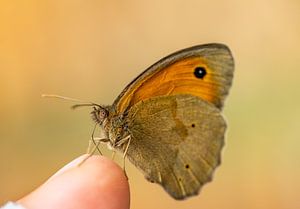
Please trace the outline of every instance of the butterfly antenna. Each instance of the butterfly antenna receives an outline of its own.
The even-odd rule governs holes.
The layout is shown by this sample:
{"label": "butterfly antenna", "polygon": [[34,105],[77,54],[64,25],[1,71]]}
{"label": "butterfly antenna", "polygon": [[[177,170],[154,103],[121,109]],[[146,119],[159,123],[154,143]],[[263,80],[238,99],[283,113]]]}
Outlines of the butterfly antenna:
{"label": "butterfly antenna", "polygon": [[81,100],[73,98],[63,96],[52,94],[42,94],[41,96],[45,98],[53,98],[65,100],[69,101],[78,102],[81,104],[76,104],[71,106],[72,109],[77,109],[75,108],[86,106],[97,106],[102,108],[102,106],[98,104],[92,102],[88,102]]}

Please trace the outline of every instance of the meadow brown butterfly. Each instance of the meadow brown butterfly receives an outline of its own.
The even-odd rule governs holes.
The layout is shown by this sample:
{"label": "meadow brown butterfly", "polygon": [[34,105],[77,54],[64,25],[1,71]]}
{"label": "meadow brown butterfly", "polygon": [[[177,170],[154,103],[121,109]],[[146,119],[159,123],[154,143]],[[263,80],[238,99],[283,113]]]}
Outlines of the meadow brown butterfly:
{"label": "meadow brown butterfly", "polygon": [[221,114],[222,107],[232,82],[234,67],[233,57],[228,47],[222,44],[206,44],[192,47],[174,53],[162,59],[143,72],[126,87],[111,106],[95,106],[92,114],[93,118],[101,127],[105,137],[101,141],[109,144],[112,148],[121,152],[138,168],[143,172],[147,180],[160,184],[174,199],[182,199],[197,194],[202,186],[211,180],[215,168],[220,164],[221,150],[224,144],[224,136],[226,124]]}
{"label": "meadow brown butterfly", "polygon": [[176,52],[162,59],[143,72],[128,85],[117,98],[111,106],[102,106],[95,104],[89,104],[95,108],[92,112],[93,119],[100,127],[105,137],[97,141],[106,143],[112,148],[122,153],[138,168],[143,172],[147,180],[160,184],[174,199],[182,199],[197,194],[202,186],[211,180],[215,168],[220,164],[221,150],[224,144],[224,135],[226,127],[225,121],[221,114],[222,107],[232,82],[234,67],[234,62],[230,51],[226,45],[216,43],[195,46]]}

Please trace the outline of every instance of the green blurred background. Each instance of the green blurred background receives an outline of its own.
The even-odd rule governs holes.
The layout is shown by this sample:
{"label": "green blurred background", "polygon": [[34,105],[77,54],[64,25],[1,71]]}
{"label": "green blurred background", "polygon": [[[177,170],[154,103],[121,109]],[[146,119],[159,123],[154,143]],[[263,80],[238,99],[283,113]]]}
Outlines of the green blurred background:
{"label": "green blurred background", "polygon": [[128,163],[128,174],[131,187],[132,209],[194,208],[225,209],[241,208],[245,209],[270,208],[274,209],[293,208],[300,208],[300,137],[299,132],[300,106],[300,4],[298,0],[257,0],[249,1],[227,0],[212,1],[196,0],[183,1],[177,0],[128,1],[102,0],[97,1],[69,0],[40,0],[16,1],[0,0],[0,7],[0,165],[0,205],[9,200],[14,200],[31,191],[44,181],[66,163],[85,152],[93,126],[89,114],[90,108],[73,111],[69,109],[71,103],[44,99],[39,96],[43,93],[52,93],[79,98],[103,104],[111,104],[124,87],[143,70],[167,54],[193,45],[212,42],[226,43],[232,50],[236,63],[234,83],[225,107],[225,115],[229,124],[229,128],[221,166],[215,174],[214,181],[203,188],[200,195],[181,202],[173,200],[157,185],[148,183],[137,169]]}

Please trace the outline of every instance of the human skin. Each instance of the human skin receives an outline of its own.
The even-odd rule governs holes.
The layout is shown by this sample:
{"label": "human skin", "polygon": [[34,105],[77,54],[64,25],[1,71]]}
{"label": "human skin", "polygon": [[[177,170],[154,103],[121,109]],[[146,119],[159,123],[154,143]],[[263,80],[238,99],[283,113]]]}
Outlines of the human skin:
{"label": "human skin", "polygon": [[88,155],[83,155],[68,164],[51,177],[47,181],[34,191],[19,200],[18,203],[22,205],[27,209],[62,209],[60,208],[69,209],[129,209],[130,201],[129,185],[123,170],[118,165],[108,158],[101,156],[92,156],[86,160],[83,164],[79,165]]}

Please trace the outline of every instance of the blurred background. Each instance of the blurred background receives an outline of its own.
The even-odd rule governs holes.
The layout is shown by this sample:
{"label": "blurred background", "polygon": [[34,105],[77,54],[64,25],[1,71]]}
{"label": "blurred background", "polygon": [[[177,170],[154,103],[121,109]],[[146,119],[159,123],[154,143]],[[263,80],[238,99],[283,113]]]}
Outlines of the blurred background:
{"label": "blurred background", "polygon": [[131,208],[158,208],[202,208],[217,209],[221,208],[266,209],[300,208],[300,136],[299,131],[300,99],[300,3],[296,0],[258,0],[248,1],[226,0],[216,1],[194,0],[182,1],[178,0],[126,1],[106,0],[92,1],[74,0],[16,1],[0,0],[0,7],[0,188],[0,205],[9,200],[15,200],[34,189],[65,164],[85,152],[93,126],[89,113],[90,108],[73,111],[68,108],[73,103],[41,98],[41,93],[53,93],[82,99],[102,104],[111,104],[124,87],[143,70],[161,58],[177,50],[202,43],[219,42],[227,44],[234,54],[236,65],[234,83],[224,110],[229,126],[222,162],[214,176],[214,180],[203,188],[200,195],[184,201],[175,201],[158,185],[148,183],[137,169],[128,163],[128,174],[131,187]]}

